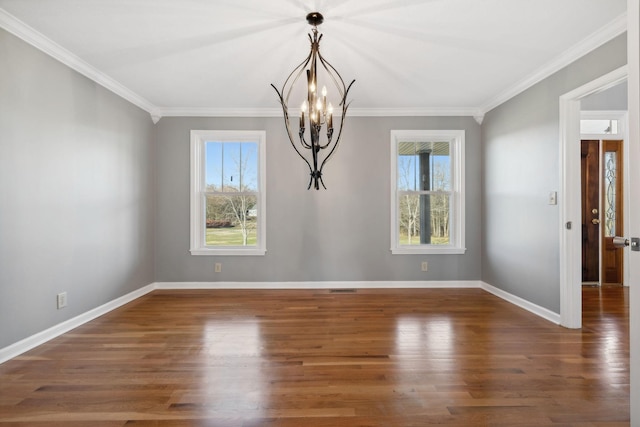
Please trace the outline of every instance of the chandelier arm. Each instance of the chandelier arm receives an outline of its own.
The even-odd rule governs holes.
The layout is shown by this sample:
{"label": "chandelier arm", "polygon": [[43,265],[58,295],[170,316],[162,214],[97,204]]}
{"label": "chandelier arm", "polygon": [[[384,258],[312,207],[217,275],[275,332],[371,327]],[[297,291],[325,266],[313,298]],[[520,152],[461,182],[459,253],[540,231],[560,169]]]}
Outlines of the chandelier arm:
{"label": "chandelier arm", "polygon": [[341,122],[339,130],[335,143],[329,152],[325,157],[321,163],[319,169],[318,169],[321,174],[325,164],[331,159],[341,140],[341,136],[343,127],[343,123]]}
{"label": "chandelier arm", "polygon": [[[312,54],[310,53],[305,60],[300,63],[289,75],[282,86],[282,90],[283,100],[286,105],[288,105],[290,95],[298,80],[305,70],[312,58]],[[295,73],[295,76],[290,84],[289,81]],[[287,85],[289,85],[287,91]]]}
{"label": "chandelier arm", "polygon": [[[346,103],[346,99],[348,95],[348,92],[353,84],[356,82],[353,80],[346,89],[344,94],[339,105],[342,105],[342,117],[339,131],[336,142],[336,147],[340,138],[342,128],[342,124],[346,116],[346,112],[349,104]],[[320,148],[324,149],[327,148],[331,143],[332,138],[333,134],[332,130],[331,133],[327,132],[328,134],[327,143]],[[326,162],[336,148],[335,146],[334,146],[329,154],[324,158]]]}
{"label": "chandelier arm", "polygon": [[[311,173],[313,169],[310,163],[307,158],[303,155],[297,147],[294,141],[288,121],[285,124],[286,129],[289,140],[292,146],[301,159],[302,158],[307,165]],[[288,120],[288,113],[285,113],[285,116]]]}
{"label": "chandelier arm", "polygon": [[346,94],[347,90],[344,81],[339,73],[331,64],[331,63],[324,59],[320,52],[318,50],[318,55],[321,64],[334,83],[335,86],[338,90],[340,96],[344,102],[346,99]]}
{"label": "chandelier arm", "polygon": [[323,181],[321,172],[319,172],[317,176],[316,182],[315,185],[315,189],[318,190],[319,188],[318,183],[320,183],[325,190],[327,189]]}
{"label": "chandelier arm", "polygon": [[319,148],[321,149],[325,149],[329,146],[331,145],[333,135],[333,131],[331,130],[330,132],[328,129],[327,134],[327,143],[323,145],[318,144]]}
{"label": "chandelier arm", "polygon": [[275,86],[271,84],[277,94],[283,109],[283,111],[285,122],[285,126],[289,140],[292,146],[296,152],[305,162],[309,168],[310,171],[313,171],[311,165],[304,155],[299,151],[294,141],[291,131],[289,121],[288,109],[281,94]]}
{"label": "chandelier arm", "polygon": [[327,143],[323,145],[319,145],[320,149],[326,149],[329,145],[330,147],[332,140],[334,132],[332,127],[329,130],[328,128],[326,132],[327,136]]}
{"label": "chandelier arm", "polygon": [[354,79],[349,85],[346,90],[345,94],[342,100],[342,118],[340,122],[340,125],[337,137],[334,145],[329,152],[322,162],[320,166],[320,172],[322,172],[323,167],[329,160],[332,156],[338,146],[341,139],[342,132],[344,123],[346,116],[347,110],[350,104],[351,103],[346,103],[346,98],[351,87],[355,81]]}
{"label": "chandelier arm", "polygon": [[301,128],[299,132],[299,134],[300,144],[306,149],[311,149],[312,147],[312,145],[307,142],[304,136],[304,134],[305,128]]}

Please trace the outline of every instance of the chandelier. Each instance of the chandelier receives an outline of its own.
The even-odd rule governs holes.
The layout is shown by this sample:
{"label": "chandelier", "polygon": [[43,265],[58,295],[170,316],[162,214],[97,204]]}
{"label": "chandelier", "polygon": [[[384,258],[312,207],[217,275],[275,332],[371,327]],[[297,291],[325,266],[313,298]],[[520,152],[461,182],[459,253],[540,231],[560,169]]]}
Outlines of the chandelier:
{"label": "chandelier", "polygon": [[[309,54],[303,62],[290,73],[280,91],[271,83],[277,94],[283,110],[285,125],[290,142],[297,153],[308,165],[310,173],[309,189],[313,186],[317,191],[321,186],[326,189],[322,176],[323,167],[333,155],[341,138],[344,122],[349,104],[347,100],[347,94],[355,79],[347,87],[338,71],[320,54],[319,45],[323,35],[318,33],[317,26],[323,23],[323,15],[317,12],[313,12],[306,15],[306,20],[312,27],[312,33],[308,34],[311,44],[311,49]],[[301,102],[299,124],[296,138],[289,114],[289,100],[294,88],[302,85],[296,83],[304,74],[306,78],[306,96]],[[327,102],[327,84],[336,89],[339,99],[338,106],[341,110],[340,118],[334,120],[334,108],[331,102]],[[322,83],[322,90],[318,89]]]}

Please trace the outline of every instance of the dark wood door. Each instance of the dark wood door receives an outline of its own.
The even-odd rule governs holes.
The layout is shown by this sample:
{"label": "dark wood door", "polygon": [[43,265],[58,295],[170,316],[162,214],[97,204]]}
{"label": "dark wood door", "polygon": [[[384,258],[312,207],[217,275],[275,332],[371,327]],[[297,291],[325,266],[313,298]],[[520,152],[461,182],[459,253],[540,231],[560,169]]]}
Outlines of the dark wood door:
{"label": "dark wood door", "polygon": [[600,251],[599,241],[600,237],[599,196],[600,183],[599,174],[599,140],[581,140],[581,170],[582,212],[582,283],[599,283],[600,269],[599,271]]}
{"label": "dark wood door", "polygon": [[613,245],[613,236],[624,236],[623,223],[623,152],[622,148],[623,140],[604,140],[603,146],[602,171],[603,169],[602,190],[603,203],[602,210],[602,271],[604,284],[623,284],[623,250]]}

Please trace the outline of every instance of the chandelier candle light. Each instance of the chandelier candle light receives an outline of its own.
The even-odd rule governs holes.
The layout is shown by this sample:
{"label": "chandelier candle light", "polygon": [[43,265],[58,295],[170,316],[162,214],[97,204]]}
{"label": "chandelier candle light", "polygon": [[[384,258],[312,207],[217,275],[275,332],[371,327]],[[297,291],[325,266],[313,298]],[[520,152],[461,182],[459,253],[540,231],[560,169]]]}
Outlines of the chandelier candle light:
{"label": "chandelier candle light", "polygon": [[[320,185],[326,189],[322,177],[322,170],[324,166],[334,153],[340,140],[348,106],[347,97],[348,92],[355,79],[347,87],[342,78],[335,68],[320,55],[319,46],[323,34],[318,34],[317,26],[323,23],[323,15],[317,12],[313,12],[306,15],[306,20],[312,27],[312,34],[308,34],[311,44],[311,50],[306,59],[289,74],[280,92],[273,83],[271,85],[277,93],[283,110],[285,125],[290,142],[298,154],[308,165],[311,176],[307,190],[313,185],[315,189],[319,191]],[[306,98],[301,104],[298,136],[299,144],[296,144],[289,116],[289,98],[296,84],[306,70]],[[340,97],[339,106],[342,110],[337,135],[334,140],[334,124],[333,107],[331,103],[327,103],[327,90],[325,84],[318,94],[318,63],[326,84],[333,84]],[[325,126],[326,138],[322,137],[322,130]]]}

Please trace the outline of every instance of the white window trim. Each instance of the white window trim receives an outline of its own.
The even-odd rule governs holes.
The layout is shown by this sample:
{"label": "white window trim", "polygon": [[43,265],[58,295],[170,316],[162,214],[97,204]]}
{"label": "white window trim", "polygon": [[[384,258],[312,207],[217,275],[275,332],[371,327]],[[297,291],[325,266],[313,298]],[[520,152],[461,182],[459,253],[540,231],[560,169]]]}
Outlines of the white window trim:
{"label": "white window trim", "polygon": [[[465,141],[465,130],[391,130],[391,137],[391,250],[392,254],[464,254],[466,250],[465,245],[465,194],[464,189],[465,151],[464,147]],[[453,165],[453,175],[452,220],[455,225],[451,228],[450,245],[428,245],[400,246],[397,229],[398,213],[397,169],[398,141],[419,141],[432,140],[450,141]]]}
{"label": "white window trim", "polygon": [[[266,249],[266,131],[196,130],[192,130],[190,144],[190,254],[195,255],[206,255],[210,256],[225,255],[265,255]],[[203,197],[205,178],[205,145],[207,141],[222,142],[258,142],[259,181],[258,185],[259,191],[258,203],[257,246],[211,247],[206,247],[206,229],[205,222],[206,208]]]}

